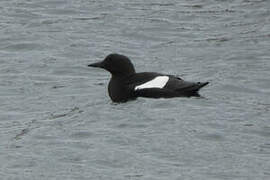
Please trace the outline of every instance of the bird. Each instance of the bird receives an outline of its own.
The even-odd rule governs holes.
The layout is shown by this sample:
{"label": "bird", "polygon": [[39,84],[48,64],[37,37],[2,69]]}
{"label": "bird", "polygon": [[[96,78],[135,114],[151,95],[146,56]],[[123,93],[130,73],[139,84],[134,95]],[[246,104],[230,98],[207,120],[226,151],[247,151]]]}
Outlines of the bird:
{"label": "bird", "polygon": [[115,53],[113,53],[106,56],[104,60],[94,63],[87,65],[90,67],[101,68],[107,70],[111,74],[111,78],[108,85],[108,92],[110,97],[113,102],[119,103],[126,102],[130,100],[134,100],[139,97],[152,98],[165,98],[182,97],[201,96],[197,93],[202,87],[206,86],[209,82],[194,82],[186,81],[181,78],[177,76],[165,74],[154,72],[142,72],[136,73],[134,66],[131,61],[127,56]]}

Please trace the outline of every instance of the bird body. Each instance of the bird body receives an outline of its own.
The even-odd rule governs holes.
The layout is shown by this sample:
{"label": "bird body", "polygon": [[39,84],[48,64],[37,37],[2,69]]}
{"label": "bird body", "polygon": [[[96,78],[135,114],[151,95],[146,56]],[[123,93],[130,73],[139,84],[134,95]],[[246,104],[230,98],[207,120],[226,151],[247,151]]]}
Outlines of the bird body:
{"label": "bird body", "polygon": [[185,81],[180,78],[176,76],[152,72],[146,72],[136,73],[132,63],[127,57],[122,55],[116,54],[109,54],[102,62],[94,63],[87,66],[103,68],[110,72],[112,76],[109,83],[108,90],[110,98],[115,102],[125,102],[129,100],[135,99],[138,97],[159,98],[163,98],[199,96],[198,92],[200,88],[206,86],[209,82],[200,83],[202,82],[191,82]]}

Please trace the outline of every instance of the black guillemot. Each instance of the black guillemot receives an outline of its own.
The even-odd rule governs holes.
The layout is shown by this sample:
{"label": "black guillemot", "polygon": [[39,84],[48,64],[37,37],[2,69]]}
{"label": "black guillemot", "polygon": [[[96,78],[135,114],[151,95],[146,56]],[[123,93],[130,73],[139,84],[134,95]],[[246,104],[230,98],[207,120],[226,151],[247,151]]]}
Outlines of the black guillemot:
{"label": "black guillemot", "polygon": [[160,98],[185,97],[195,96],[199,96],[198,92],[202,87],[206,86],[209,82],[191,82],[185,81],[180,78],[176,76],[152,72],[146,72],[136,73],[134,67],[129,58],[123,55],[117,54],[109,54],[103,61],[91,64],[87,66],[102,68],[110,72],[112,76],[111,77],[108,88],[109,95],[112,101],[117,102],[125,102],[129,100],[136,99],[137,97]]}

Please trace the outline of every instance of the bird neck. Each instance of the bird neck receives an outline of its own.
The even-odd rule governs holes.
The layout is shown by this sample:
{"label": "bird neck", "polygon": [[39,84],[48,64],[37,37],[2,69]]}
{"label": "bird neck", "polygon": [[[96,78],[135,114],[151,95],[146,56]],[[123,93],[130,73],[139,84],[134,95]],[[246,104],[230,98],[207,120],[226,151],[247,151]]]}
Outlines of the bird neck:
{"label": "bird neck", "polygon": [[127,77],[132,75],[135,74],[135,70],[131,70],[133,71],[117,71],[111,72],[112,77],[119,78]]}

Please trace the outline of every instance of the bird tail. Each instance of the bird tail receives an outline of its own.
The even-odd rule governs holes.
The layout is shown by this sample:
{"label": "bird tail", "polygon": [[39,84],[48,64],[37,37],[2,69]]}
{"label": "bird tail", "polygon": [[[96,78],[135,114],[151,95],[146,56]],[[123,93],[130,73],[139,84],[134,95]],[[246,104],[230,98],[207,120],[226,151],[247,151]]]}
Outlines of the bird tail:
{"label": "bird tail", "polygon": [[208,82],[198,82],[197,85],[197,90],[198,90],[207,85],[208,84],[210,83]]}
{"label": "bird tail", "polygon": [[186,93],[191,95],[196,94],[197,94],[200,89],[210,83],[208,82],[198,82],[196,83],[190,83],[190,85],[186,87],[181,89],[182,92],[186,92]]}

